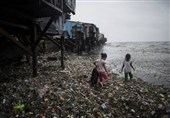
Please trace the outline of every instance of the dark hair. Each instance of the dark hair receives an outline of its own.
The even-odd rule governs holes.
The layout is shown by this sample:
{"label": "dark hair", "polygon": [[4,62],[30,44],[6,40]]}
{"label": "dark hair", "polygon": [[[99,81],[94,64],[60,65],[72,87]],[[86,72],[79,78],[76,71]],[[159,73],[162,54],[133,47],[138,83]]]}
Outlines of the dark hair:
{"label": "dark hair", "polygon": [[101,53],[101,58],[107,58],[107,54],[105,53]]}
{"label": "dark hair", "polygon": [[131,56],[128,52],[125,57],[126,62],[127,61],[130,61],[131,57]]}

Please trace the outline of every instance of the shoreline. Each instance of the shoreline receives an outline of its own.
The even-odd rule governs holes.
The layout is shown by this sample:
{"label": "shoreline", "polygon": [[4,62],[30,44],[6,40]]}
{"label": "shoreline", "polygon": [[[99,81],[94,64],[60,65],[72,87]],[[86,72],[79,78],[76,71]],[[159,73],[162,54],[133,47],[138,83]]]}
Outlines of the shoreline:
{"label": "shoreline", "polygon": [[138,44],[134,43],[113,43],[109,45],[105,45],[103,48],[103,52],[107,52],[108,56],[107,60],[111,67],[112,68],[113,68],[116,73],[120,73],[118,72],[122,65],[122,62],[124,58],[124,56],[127,52],[131,54],[134,67],[136,67],[136,71],[132,72],[134,73],[134,76],[142,78],[142,80],[143,80],[156,85],[163,85],[168,88],[170,87],[170,83],[169,79],[170,75],[169,74],[170,66],[169,59],[170,55],[169,51],[169,43],[165,42],[159,43],[155,42],[149,43],[141,43],[139,42]]}
{"label": "shoreline", "polygon": [[[125,83],[122,79],[116,79],[114,74],[111,75],[111,79],[101,89],[100,87],[94,88],[89,85],[89,81],[93,67],[94,67],[93,63],[94,59],[90,57],[86,56],[78,56],[75,54],[65,54],[65,69],[63,70],[61,69],[60,64],[59,53],[55,52],[47,54],[38,57],[38,77],[34,78],[31,77],[31,70],[29,66],[24,64],[11,71],[11,76],[10,74],[5,78],[11,79],[7,82],[1,83],[0,87],[1,91],[1,99],[0,108],[2,116],[7,117],[15,116],[34,117],[39,114],[40,115],[44,114],[45,118],[52,117],[77,117],[86,117],[90,118],[97,117],[101,118],[104,117],[150,117],[162,115],[165,108],[165,104],[164,104],[167,100],[166,96],[167,90],[161,86],[157,85],[153,85],[136,78],[131,81]],[[24,104],[24,109],[16,109],[13,107]],[[48,57],[57,57],[56,59],[52,60]]]}

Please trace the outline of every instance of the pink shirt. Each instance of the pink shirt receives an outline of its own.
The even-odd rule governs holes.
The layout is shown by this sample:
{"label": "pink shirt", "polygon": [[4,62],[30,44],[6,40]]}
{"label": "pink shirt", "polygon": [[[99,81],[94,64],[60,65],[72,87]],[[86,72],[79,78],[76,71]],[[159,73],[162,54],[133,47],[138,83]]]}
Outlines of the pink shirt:
{"label": "pink shirt", "polygon": [[97,59],[95,62],[95,63],[97,67],[97,71],[100,72],[105,72],[104,65],[105,64],[107,63],[102,59]]}

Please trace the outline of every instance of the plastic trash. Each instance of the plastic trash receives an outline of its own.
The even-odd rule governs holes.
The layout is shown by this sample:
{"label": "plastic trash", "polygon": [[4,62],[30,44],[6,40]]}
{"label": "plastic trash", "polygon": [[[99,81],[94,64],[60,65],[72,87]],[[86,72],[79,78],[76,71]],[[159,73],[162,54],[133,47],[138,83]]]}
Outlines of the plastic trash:
{"label": "plastic trash", "polygon": [[16,109],[24,109],[25,105],[23,104],[19,105],[13,107]]}
{"label": "plastic trash", "polygon": [[102,104],[101,107],[103,109],[107,109],[107,103],[106,102]]}

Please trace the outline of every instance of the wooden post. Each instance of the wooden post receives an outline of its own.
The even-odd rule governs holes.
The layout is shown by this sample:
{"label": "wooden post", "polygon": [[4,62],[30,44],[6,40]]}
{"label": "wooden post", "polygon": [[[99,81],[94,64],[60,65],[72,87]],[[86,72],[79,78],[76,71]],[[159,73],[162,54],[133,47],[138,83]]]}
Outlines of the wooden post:
{"label": "wooden post", "polygon": [[64,36],[61,36],[60,40],[61,44],[61,66],[63,70],[64,68]]}
{"label": "wooden post", "polygon": [[34,23],[33,29],[33,33],[32,46],[32,52],[33,54],[32,59],[33,73],[33,77],[36,77],[37,75],[37,55],[35,41],[36,43],[37,31],[36,26]]}
{"label": "wooden post", "polygon": [[44,55],[46,51],[46,41],[47,40],[43,39],[43,51]]}
{"label": "wooden post", "polygon": [[[61,47],[61,65],[62,69],[66,68],[64,66],[64,36],[62,32],[62,35],[60,39]],[[62,11],[65,11],[64,10],[64,4],[63,0],[61,0],[61,7]],[[65,19],[63,12],[62,12],[62,17],[63,21],[62,19],[62,23],[63,25],[65,20],[64,17]]]}

